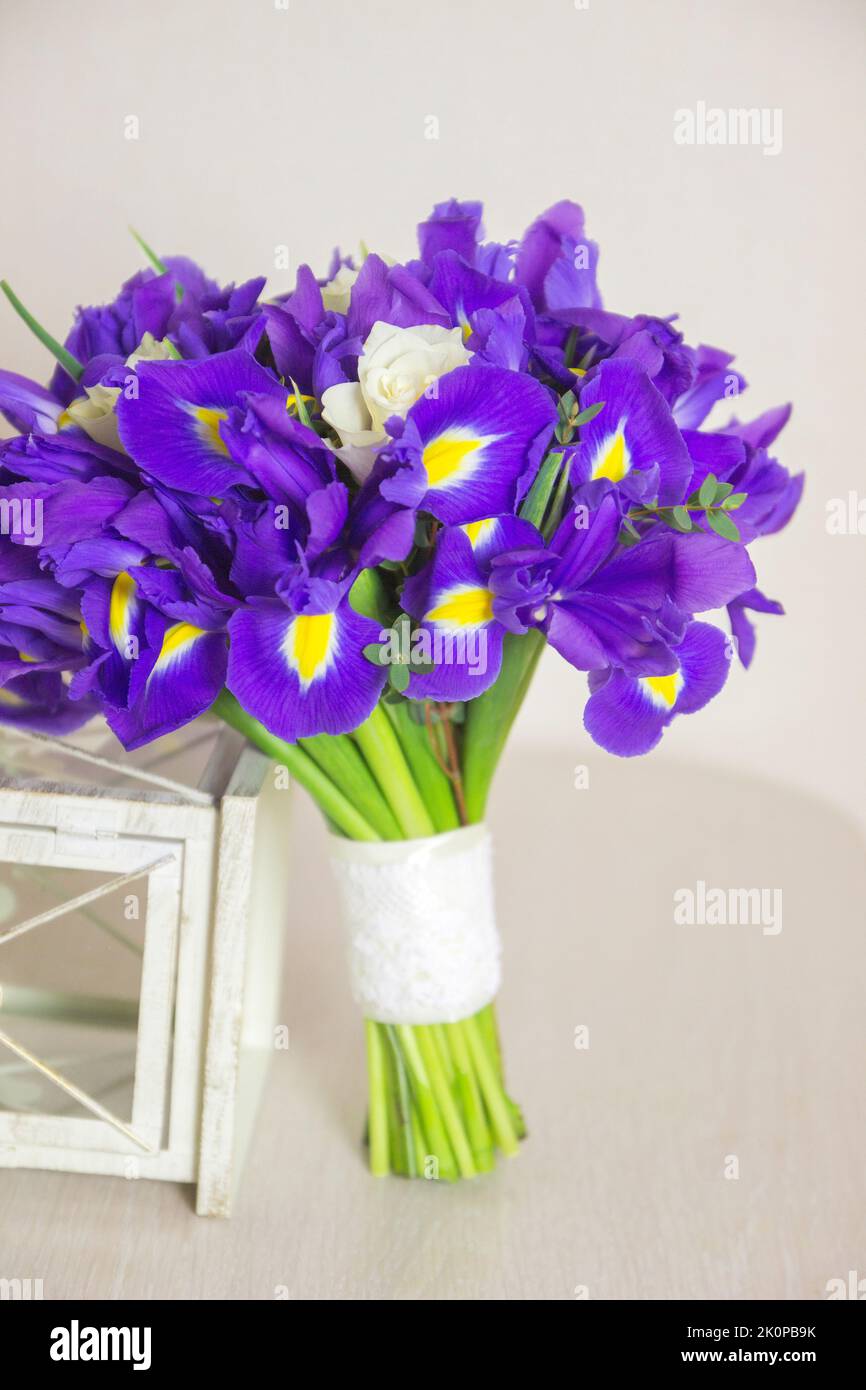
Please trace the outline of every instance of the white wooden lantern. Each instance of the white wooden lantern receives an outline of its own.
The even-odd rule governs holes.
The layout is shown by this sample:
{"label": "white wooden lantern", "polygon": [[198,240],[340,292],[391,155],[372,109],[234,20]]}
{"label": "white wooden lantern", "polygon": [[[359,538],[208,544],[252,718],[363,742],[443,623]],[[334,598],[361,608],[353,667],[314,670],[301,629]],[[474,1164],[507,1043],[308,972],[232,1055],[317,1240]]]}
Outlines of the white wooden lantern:
{"label": "white wooden lantern", "polygon": [[70,738],[51,739],[0,728],[0,1165],[197,1183],[197,1213],[228,1216],[268,1062],[274,1048],[282,937],[287,916],[288,798],[268,761],[218,721],[205,719],[132,755],[124,755],[103,725],[90,726]]}

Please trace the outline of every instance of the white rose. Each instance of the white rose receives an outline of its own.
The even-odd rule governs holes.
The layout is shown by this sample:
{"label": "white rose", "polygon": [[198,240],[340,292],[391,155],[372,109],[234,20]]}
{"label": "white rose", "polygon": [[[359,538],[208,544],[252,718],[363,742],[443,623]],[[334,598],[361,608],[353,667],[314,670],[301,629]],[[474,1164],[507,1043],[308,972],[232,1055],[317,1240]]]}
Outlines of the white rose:
{"label": "white rose", "polygon": [[321,289],[323,306],[326,311],[332,311],[344,314],[348,312],[352,289],[359,274],[359,270],[345,266],[341,266],[336,275]]}
{"label": "white rose", "polygon": [[461,328],[447,329],[433,325],[419,325],[405,330],[377,321],[369,334],[358,362],[359,386],[371,416],[373,428],[381,430],[389,416],[397,415],[404,419],[411,407],[434,381],[458,367],[468,363],[472,355],[464,346]]}
{"label": "white rose", "polygon": [[[119,436],[115,409],[121,388],[98,385],[85,388],[85,394],[73,400],[59,418],[58,427],[71,424],[79,427],[97,443],[120,452],[126,453]],[[126,365],[133,369],[139,361],[176,360],[180,355],[168,339],[156,340],[151,333],[145,333],[140,345],[126,360]]]}
{"label": "white rose", "polygon": [[98,444],[123,452],[123,447],[119,438],[115,409],[116,402],[120,394],[120,389],[101,385],[85,388],[85,395],[74,399],[59,418],[57,425],[72,424],[82,429]]}
{"label": "white rose", "polygon": [[377,321],[366,339],[358,363],[358,382],[344,383],[328,388],[322,395],[323,418],[338,433],[343,447],[337,452],[360,480],[369,472],[378,449],[386,440],[384,425],[390,416],[406,417],[412,406],[436,380],[471,360],[472,355],[463,344],[461,328],[448,329],[435,325],[420,325],[410,328],[401,328]]}
{"label": "white rose", "polygon": [[169,339],[156,340],[152,333],[146,332],[137,348],[126,360],[126,365],[133,369],[141,361],[179,360],[181,355]]}
{"label": "white rose", "polygon": [[[321,291],[324,310],[345,314],[349,311],[351,292],[360,273],[360,269],[341,264],[334,277],[323,286]],[[363,265],[369,253],[363,241],[360,246],[360,260]],[[393,258],[380,253],[378,257],[390,267],[396,264]]]}

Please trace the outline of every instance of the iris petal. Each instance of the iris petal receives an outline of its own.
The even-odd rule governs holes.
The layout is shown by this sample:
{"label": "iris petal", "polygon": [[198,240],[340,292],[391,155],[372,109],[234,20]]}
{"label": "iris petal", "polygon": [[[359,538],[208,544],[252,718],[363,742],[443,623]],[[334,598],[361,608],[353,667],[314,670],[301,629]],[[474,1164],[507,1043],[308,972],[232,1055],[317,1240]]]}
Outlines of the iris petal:
{"label": "iris petal", "polygon": [[246,710],[274,734],[290,742],[323,732],[335,734],[352,731],[369,716],[381,693],[388,673],[363,657],[363,646],[379,641],[379,625],[357,613],[345,599],[330,613],[295,615],[283,607],[239,610],[231,620],[227,686]]}

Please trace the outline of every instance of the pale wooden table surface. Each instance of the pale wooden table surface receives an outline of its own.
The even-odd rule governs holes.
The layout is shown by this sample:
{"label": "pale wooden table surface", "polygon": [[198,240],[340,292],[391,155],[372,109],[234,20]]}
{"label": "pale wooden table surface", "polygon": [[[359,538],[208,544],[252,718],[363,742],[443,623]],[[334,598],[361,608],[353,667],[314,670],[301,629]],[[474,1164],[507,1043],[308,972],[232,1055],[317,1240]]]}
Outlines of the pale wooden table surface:
{"label": "pale wooden table surface", "polygon": [[[579,1286],[592,1298],[823,1298],[829,1279],[866,1274],[864,1059],[866,1055],[866,872],[862,841],[833,807],[778,787],[661,762],[593,761],[588,791],[573,788],[572,756],[507,759],[494,802],[500,916],[507,949],[502,1023],[511,1087],[526,1109],[532,1135],[519,1156],[490,1178],[452,1188],[367,1177],[358,1143],[363,1117],[362,1034],[347,991],[321,826],[300,796],[295,811],[296,916],[289,926],[284,1012],[292,1048],[276,1054],[235,1217],[226,1224],[194,1217],[188,1190],[163,1184],[19,1171],[0,1172],[0,1277],[43,1278],[45,1297],[305,1299],[573,1299]],[[676,926],[672,893],[700,879],[713,886],[782,888],[784,930],[772,937],[756,926]],[[573,1046],[578,1026],[589,1027],[589,1050]],[[724,1177],[730,1155],[739,1159],[739,1179]]]}

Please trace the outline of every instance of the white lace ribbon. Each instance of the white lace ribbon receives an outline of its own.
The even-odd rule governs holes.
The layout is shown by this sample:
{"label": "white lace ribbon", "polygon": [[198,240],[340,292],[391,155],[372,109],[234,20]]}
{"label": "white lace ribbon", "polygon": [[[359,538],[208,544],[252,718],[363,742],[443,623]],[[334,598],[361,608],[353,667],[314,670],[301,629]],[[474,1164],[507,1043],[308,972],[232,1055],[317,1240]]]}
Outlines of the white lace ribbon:
{"label": "white lace ribbon", "polygon": [[365,1017],[379,1022],[413,1024],[456,1022],[474,1013],[495,998],[500,982],[500,944],[494,912],[491,836],[485,825],[474,825],[428,838],[405,841],[365,843],[336,838],[331,840],[331,862],[340,893],[342,915],[347,931],[352,992]]}

